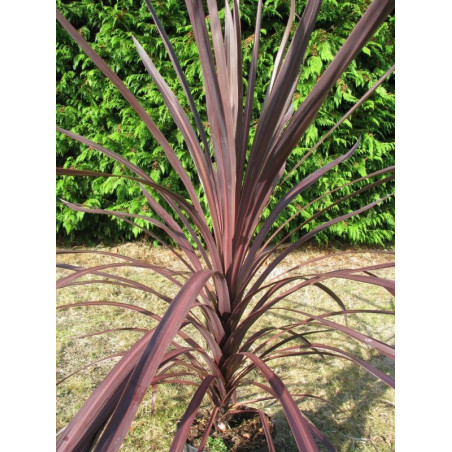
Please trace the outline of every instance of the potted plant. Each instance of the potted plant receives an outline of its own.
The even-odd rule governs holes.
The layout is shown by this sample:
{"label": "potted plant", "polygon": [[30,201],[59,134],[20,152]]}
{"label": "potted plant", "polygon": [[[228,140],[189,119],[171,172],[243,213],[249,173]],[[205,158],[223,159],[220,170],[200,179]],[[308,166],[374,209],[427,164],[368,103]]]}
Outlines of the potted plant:
{"label": "potted plant", "polygon": [[[329,219],[308,232],[301,234],[299,226],[275,244],[272,227],[281,212],[329,171],[352,156],[360,145],[359,139],[347,153],[335,158],[301,179],[292,189],[281,195],[275,207],[266,212],[270,199],[284,175],[287,159],[313,120],[338,78],[395,7],[392,0],[374,0],[299,108],[295,112],[292,103],[309,41],[322,1],[309,0],[292,35],[291,31],[295,15],[295,2],[291,0],[291,14],[277,54],[266,97],[256,123],[252,124],[252,117],[263,3],[259,0],[248,80],[244,90],[239,1],[227,2],[221,15],[216,0],[206,0],[210,27],[206,26],[206,14],[202,0],[185,0],[202,67],[208,125],[202,120],[178,59],[151,3],[145,0],[160,34],[190,107],[190,113],[185,110],[139,42],[131,37],[147,71],[159,90],[184,140],[197,172],[208,206],[203,206],[194,185],[173,148],[134,95],[61,13],[57,11],[57,20],[131,105],[161,147],[184,188],[184,196],[155,181],[143,170],[122,156],[81,135],[58,127],[58,132],[114,159],[131,172],[119,176],[139,183],[143,195],[160,220],[142,215],[96,208],[64,201],[67,206],[78,212],[112,215],[135,225],[134,220],[146,221],[169,236],[176,246],[174,254],[187,269],[183,274],[129,257],[112,254],[118,262],[87,268],[65,267],[73,272],[57,281],[57,288],[83,283],[82,276],[94,275],[110,283],[158,293],[127,278],[115,278],[108,270],[126,266],[156,272],[178,287],[177,296],[165,300],[169,307],[163,317],[151,316],[156,322],[122,358],[95,390],[57,440],[58,451],[115,451],[120,448],[141,402],[149,388],[170,380],[183,382],[178,366],[196,378],[196,390],[178,426],[170,451],[179,452],[184,448],[204,397],[209,397],[211,408],[203,419],[203,431],[195,450],[204,450],[212,432],[230,428],[231,417],[243,405],[237,397],[246,384],[255,384],[280,404],[300,451],[317,451],[317,440],[333,450],[333,446],[317,427],[301,412],[288,389],[271,367],[273,361],[285,357],[318,354],[325,358],[333,356],[352,361],[388,385],[394,387],[394,379],[369,363],[328,342],[317,342],[311,327],[340,333],[394,360],[394,348],[348,326],[339,319],[358,312],[349,310],[323,283],[332,277],[380,286],[394,294],[394,282],[377,276],[372,272],[393,263],[304,275],[285,275],[269,278],[275,268],[292,252],[323,230],[368,210],[389,198],[391,194],[352,211]],[[338,305],[338,310],[320,316],[294,309],[294,319],[285,326],[252,331],[256,322],[290,294],[313,285],[327,292]],[[302,224],[307,224],[341,202],[392,180],[394,167],[387,167],[362,177],[368,184],[341,196],[341,188],[353,186],[350,182],[323,195],[339,194],[336,200],[318,211]],[[73,168],[57,168],[57,174],[84,177],[119,177],[112,174]],[[275,451],[269,420],[262,411],[247,407],[258,416],[270,451]],[[392,67],[331,130],[335,129],[368,98],[393,70]],[[266,379],[266,384],[250,382],[246,377],[255,369]],[[190,336],[182,330],[188,325],[194,327],[203,341]],[[301,159],[300,164],[316,150],[317,145]],[[165,202],[165,208],[156,201],[155,193]],[[307,206],[300,206],[294,217]],[[370,308],[359,313],[376,312]],[[78,251],[60,250],[60,254]]]}

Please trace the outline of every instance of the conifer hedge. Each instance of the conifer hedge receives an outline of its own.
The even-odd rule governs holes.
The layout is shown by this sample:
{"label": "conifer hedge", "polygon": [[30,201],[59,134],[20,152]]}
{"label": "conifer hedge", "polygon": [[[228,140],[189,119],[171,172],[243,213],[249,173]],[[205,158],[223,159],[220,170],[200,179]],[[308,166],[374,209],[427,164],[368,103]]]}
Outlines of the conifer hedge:
{"label": "conifer hedge", "polygon": [[[124,99],[65,32],[57,24],[57,124],[65,129],[70,129],[126,157],[150,173],[153,179],[182,193],[178,178],[169,165],[162,150]],[[131,39],[132,33],[159,65],[159,70],[182,103],[186,102],[164,47],[144,2],[137,0],[98,1],[90,0],[57,0],[57,7],[126,83],[173,145],[184,166],[196,181],[191,159],[157,89],[144,69]],[[392,75],[306,162],[283,183],[280,195],[305,175],[348,150],[361,135],[362,143],[356,154],[334,172],[330,172],[284,211],[279,218],[279,225],[295,212],[299,203],[305,203],[338,186],[394,163],[394,75]],[[287,167],[288,171],[386,71],[394,62],[394,17],[391,16],[341,77],[313,123],[290,158]],[[309,45],[304,69],[295,96],[296,109],[335,54],[369,4],[369,0],[342,1],[324,0],[316,27]],[[120,178],[96,179],[64,176],[57,179],[57,197],[90,206],[153,216],[136,183]],[[200,63],[184,4],[177,0],[166,0],[153,2],[181,62],[202,117],[205,112]],[[96,242],[112,243],[137,238],[141,231],[112,217],[77,213],[59,203],[57,213],[57,234],[60,241],[73,243],[76,236],[86,244]],[[384,245],[392,242],[394,237],[394,201],[370,210],[364,215],[336,225],[316,237],[323,243],[333,240],[372,245]],[[270,77],[274,57],[289,14],[290,0],[267,0],[264,7],[258,81],[267,80],[256,87],[256,100],[262,101]],[[129,173],[122,166],[95,151],[57,133],[57,166],[108,172],[120,175]],[[249,63],[256,5],[254,0],[242,0],[241,6],[244,47],[244,61]],[[331,212],[333,217],[352,211],[386,194],[391,189],[384,184]],[[304,211],[299,217],[300,223],[314,213],[315,208]],[[297,14],[302,13],[306,0],[297,0]],[[312,229],[319,224],[314,221],[304,228]]]}

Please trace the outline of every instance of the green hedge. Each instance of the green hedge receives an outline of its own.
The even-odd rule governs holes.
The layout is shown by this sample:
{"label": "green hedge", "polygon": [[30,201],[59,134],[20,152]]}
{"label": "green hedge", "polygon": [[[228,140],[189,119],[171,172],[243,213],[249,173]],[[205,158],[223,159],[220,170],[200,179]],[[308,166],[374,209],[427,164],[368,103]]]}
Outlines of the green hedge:
{"label": "green hedge", "polygon": [[[121,154],[148,171],[155,180],[183,193],[178,178],[165,159],[163,152],[129,105],[59,25],[57,25],[57,125],[85,136]],[[132,0],[104,1],[77,0],[65,1],[57,0],[57,7],[126,83],[173,145],[185,168],[197,180],[190,157],[157,89],[143,67],[131,39],[132,34],[140,41],[183,104],[188,107],[163,45],[144,2]],[[293,213],[297,204],[309,202],[322,193],[349,181],[394,163],[394,76],[391,76],[349,120],[345,122],[281,188],[273,201],[307,173],[347,150],[362,136],[362,143],[355,155],[301,196],[279,218],[280,225]],[[304,154],[359,98],[394,63],[394,17],[390,17],[340,79],[314,122],[289,159],[287,169],[291,169]],[[325,0],[308,49],[304,70],[295,97],[295,109],[301,103],[319,76],[326,67],[370,2],[366,0],[348,2]],[[57,182],[57,198],[92,206],[152,215],[136,184],[120,178],[96,179],[77,177],[58,177]],[[77,213],[58,203],[57,210],[57,238],[65,243],[113,243],[137,238],[140,230],[112,217]],[[166,29],[187,76],[202,117],[206,118],[200,64],[184,2],[172,0],[153,3]],[[391,244],[394,236],[394,201],[389,201],[361,216],[336,225],[318,236],[317,240],[323,243],[334,240],[373,245]],[[270,76],[274,57],[284,30],[290,4],[290,0],[266,0],[264,10],[254,116],[258,114]],[[129,174],[121,166],[96,152],[57,133],[57,165],[120,174]],[[243,0],[241,4],[245,68],[249,66],[257,1]],[[358,198],[342,204],[330,213],[336,216],[350,211],[393,190],[386,184]],[[300,215],[299,223],[313,214],[315,206]],[[297,13],[301,14],[306,1],[297,1]],[[318,223],[313,222],[305,230],[314,228]]]}

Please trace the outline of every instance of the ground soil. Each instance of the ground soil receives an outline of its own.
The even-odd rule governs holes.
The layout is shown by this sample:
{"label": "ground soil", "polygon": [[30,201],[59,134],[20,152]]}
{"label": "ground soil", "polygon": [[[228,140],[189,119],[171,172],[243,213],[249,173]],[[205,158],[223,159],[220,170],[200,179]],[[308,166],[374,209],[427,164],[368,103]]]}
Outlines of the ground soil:
{"label": "ground soil", "polygon": [[[244,410],[239,413],[224,416],[222,420],[227,427],[223,432],[217,428],[212,428],[211,436],[215,438],[221,438],[230,452],[251,452],[261,448],[267,444],[267,442],[261,420],[259,414],[254,411],[246,411]],[[188,443],[194,446],[199,445],[204,433],[209,417],[208,412],[201,412],[195,420],[192,425],[188,439]],[[276,429],[270,417],[265,414],[272,437],[276,436]]]}

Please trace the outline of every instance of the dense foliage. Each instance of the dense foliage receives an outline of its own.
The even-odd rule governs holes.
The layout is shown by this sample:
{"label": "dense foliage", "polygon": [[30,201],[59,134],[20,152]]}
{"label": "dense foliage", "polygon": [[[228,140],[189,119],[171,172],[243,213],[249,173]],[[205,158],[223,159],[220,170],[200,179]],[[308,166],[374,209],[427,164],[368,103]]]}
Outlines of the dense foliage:
{"label": "dense foliage", "polygon": [[[165,159],[161,148],[130,106],[58,24],[57,29],[57,124],[87,137],[122,155],[143,168],[154,180],[182,193],[183,189],[176,174]],[[83,36],[125,82],[166,136],[189,174],[193,175],[195,170],[180,133],[175,126],[155,84],[150,81],[133,44],[131,33],[141,42],[184,107],[188,110],[188,105],[145,4],[139,0],[97,1],[58,1],[57,6]],[[275,224],[275,229],[286,221],[298,204],[304,204],[346,182],[394,163],[394,79],[393,75],[307,160],[303,166],[291,175],[271,200],[270,209],[276,203],[278,196],[325,162],[346,152],[361,135],[362,143],[355,156],[324,177],[283,212]],[[288,160],[286,169],[290,170],[300,158],[357,100],[394,62],[394,17],[390,16],[341,77],[312,124]],[[305,68],[295,94],[295,110],[299,106],[369,4],[367,0],[341,2],[326,0],[323,4],[307,51]],[[125,179],[96,179],[65,177],[57,180],[57,197],[89,206],[149,215],[146,201],[136,184]],[[202,119],[207,121],[199,55],[185,8],[179,1],[169,0],[155,5],[185,72]],[[57,213],[57,230],[60,241],[108,242],[132,239],[142,233],[138,227],[132,228],[119,219],[76,212],[59,203]],[[334,238],[356,243],[378,244],[390,243],[394,235],[394,203],[390,201],[346,222],[340,223],[317,235],[316,240],[323,243]],[[263,12],[261,32],[262,36],[253,118],[257,117],[270,79],[273,63],[285,26],[290,4],[289,0],[267,0]],[[72,168],[98,170],[120,174],[124,171],[120,164],[59,134],[57,138],[57,165]],[[257,2],[244,0],[241,4],[244,62],[246,72],[250,62]],[[364,205],[390,190],[386,184],[371,193],[343,203],[330,214],[346,213]],[[311,216],[319,207],[318,203],[307,209],[296,221],[300,223]],[[320,218],[303,227],[310,231],[321,223]],[[296,13],[301,13],[307,1],[297,0]],[[198,181],[194,180],[196,189],[205,203]],[[140,227],[149,227],[143,221],[135,220]],[[327,205],[332,201],[328,198],[323,201]]]}

